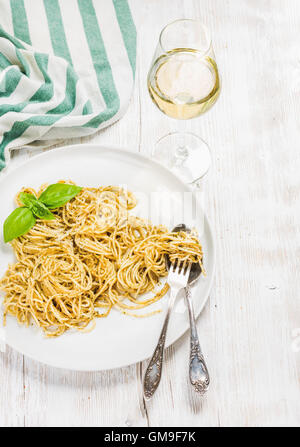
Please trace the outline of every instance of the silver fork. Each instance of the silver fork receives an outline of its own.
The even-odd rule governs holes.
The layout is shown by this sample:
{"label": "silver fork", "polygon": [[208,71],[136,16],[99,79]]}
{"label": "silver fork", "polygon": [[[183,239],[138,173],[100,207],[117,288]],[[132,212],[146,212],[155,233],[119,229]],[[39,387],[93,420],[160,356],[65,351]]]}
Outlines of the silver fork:
{"label": "silver fork", "polygon": [[170,315],[179,291],[184,288],[187,284],[191,268],[191,264],[186,265],[183,263],[176,263],[169,268],[168,283],[171,288],[167,312],[161,332],[157,345],[145,373],[144,382],[144,393],[145,399],[150,399],[156,390],[160,382],[162,370],[164,349],[167,331]]}

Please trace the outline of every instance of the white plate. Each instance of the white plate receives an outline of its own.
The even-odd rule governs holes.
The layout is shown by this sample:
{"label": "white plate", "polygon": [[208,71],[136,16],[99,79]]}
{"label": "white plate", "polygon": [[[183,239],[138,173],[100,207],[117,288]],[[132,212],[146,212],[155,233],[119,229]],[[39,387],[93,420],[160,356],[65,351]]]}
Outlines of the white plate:
{"label": "white plate", "polygon": [[[157,163],[139,154],[116,148],[82,144],[49,151],[31,159],[4,177],[0,183],[1,206],[0,211],[0,226],[14,208],[14,196],[24,186],[32,186],[36,188],[45,183],[54,183],[60,179],[72,180],[83,186],[116,185],[128,185],[128,189],[138,194],[140,200],[138,208],[142,214],[149,208],[144,205],[151,197],[153,202],[160,202],[166,190],[173,193],[171,211],[166,203],[161,213],[150,217],[170,226],[179,222],[178,211],[181,207],[184,193],[189,193],[190,189],[173,174]],[[34,359],[56,367],[87,371],[112,369],[141,361],[151,356],[157,341],[164,317],[168,297],[164,297],[155,307],[163,307],[163,312],[147,318],[136,318],[127,316],[113,309],[107,318],[97,320],[96,328],[88,333],[68,332],[57,338],[49,339],[44,337],[42,331],[34,326],[28,328],[19,325],[13,317],[8,317],[5,333],[6,343],[21,353]],[[213,278],[215,262],[215,252],[212,232],[206,217],[204,216],[203,233],[200,238],[204,249],[204,262],[207,273],[206,277],[202,276],[193,289],[195,311],[198,316],[208,297]],[[166,345],[174,343],[189,327],[187,310],[181,297],[170,321]],[[3,275],[9,262],[14,262],[14,257],[10,245],[4,245],[1,232],[0,253],[0,275]],[[173,222],[166,221],[171,214],[174,218]]]}

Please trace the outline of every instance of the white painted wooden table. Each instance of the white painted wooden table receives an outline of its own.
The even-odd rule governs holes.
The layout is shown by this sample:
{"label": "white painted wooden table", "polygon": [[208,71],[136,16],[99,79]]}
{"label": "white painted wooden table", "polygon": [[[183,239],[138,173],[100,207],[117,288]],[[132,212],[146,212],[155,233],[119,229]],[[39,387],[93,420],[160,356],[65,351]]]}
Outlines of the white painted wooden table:
{"label": "white painted wooden table", "polygon": [[[147,154],[158,137],[179,127],[178,122],[162,115],[150,101],[146,88],[146,76],[160,29],[167,23],[178,17],[200,17],[211,29],[224,88],[218,103],[207,115],[180,125],[201,135],[211,146],[214,163],[208,182],[206,208],[216,234],[218,261],[215,284],[208,303],[198,322],[200,336],[211,374],[211,388],[203,400],[190,389],[187,375],[188,335],[167,350],[166,363],[161,385],[153,401],[144,408],[139,405],[140,368],[144,370],[146,363],[108,372],[90,373],[73,372],[51,368],[26,358],[10,349],[0,355],[0,426],[9,426],[254,426],[300,425],[300,301],[299,297],[300,187],[300,45],[299,40],[300,18],[300,0],[130,0],[139,35],[137,80],[133,100],[125,116],[116,124],[104,131],[82,141],[103,144],[116,144]],[[34,155],[27,150],[14,155],[10,167]]]}

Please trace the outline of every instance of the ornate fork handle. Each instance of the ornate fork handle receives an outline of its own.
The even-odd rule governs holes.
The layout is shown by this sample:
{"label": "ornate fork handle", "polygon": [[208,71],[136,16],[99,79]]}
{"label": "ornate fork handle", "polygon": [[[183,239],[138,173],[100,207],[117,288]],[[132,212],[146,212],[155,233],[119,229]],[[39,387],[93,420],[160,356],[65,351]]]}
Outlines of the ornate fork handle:
{"label": "ornate fork handle", "polygon": [[157,388],[160,382],[162,370],[163,362],[164,349],[166,337],[167,330],[170,316],[176,297],[179,291],[172,289],[166,316],[157,345],[147,368],[144,379],[144,395],[146,399],[150,399],[153,395]]}
{"label": "ornate fork handle", "polygon": [[207,368],[201,349],[197,332],[196,323],[194,313],[190,287],[188,285],[185,289],[186,295],[186,300],[188,308],[190,321],[190,354],[189,371],[190,381],[194,388],[200,395],[204,394],[207,390],[209,386],[210,381],[209,374]]}

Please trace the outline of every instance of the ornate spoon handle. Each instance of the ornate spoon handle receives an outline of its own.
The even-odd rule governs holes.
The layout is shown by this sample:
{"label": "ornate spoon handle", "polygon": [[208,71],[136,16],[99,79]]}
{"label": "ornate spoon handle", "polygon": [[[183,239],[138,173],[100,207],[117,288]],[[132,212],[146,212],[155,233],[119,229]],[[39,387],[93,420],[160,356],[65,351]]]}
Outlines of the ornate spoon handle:
{"label": "ornate spoon handle", "polygon": [[196,391],[202,395],[206,392],[209,386],[210,381],[209,374],[207,368],[201,349],[198,337],[195,318],[194,313],[192,300],[190,287],[188,285],[185,289],[186,295],[186,300],[188,308],[190,321],[190,354],[189,371],[190,381]]}
{"label": "ornate spoon handle", "polygon": [[160,382],[162,370],[164,349],[166,337],[167,330],[170,316],[176,297],[178,293],[178,290],[171,289],[171,294],[169,299],[169,303],[165,319],[158,342],[152,357],[147,368],[144,379],[144,395],[146,399],[150,399],[153,395],[157,388]]}

